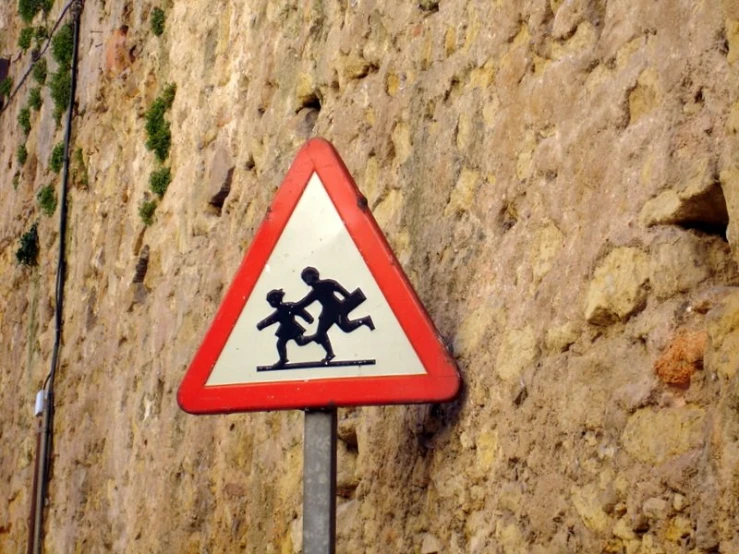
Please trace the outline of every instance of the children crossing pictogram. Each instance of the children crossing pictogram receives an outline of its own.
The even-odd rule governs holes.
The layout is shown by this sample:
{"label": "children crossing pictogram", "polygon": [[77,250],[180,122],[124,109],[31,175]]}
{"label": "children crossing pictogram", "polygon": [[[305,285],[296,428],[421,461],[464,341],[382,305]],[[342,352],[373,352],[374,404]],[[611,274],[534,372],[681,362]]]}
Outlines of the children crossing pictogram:
{"label": "children crossing pictogram", "polygon": [[[370,315],[355,320],[349,319],[349,313],[365,301],[366,297],[359,287],[350,293],[337,281],[330,279],[320,279],[319,270],[308,265],[301,273],[301,278],[311,289],[304,298],[297,302],[282,302],[284,291],[280,289],[270,291],[267,296],[267,301],[275,310],[271,315],[257,323],[257,330],[262,330],[278,322],[279,324],[275,334],[278,338],[276,347],[280,359],[272,366],[258,366],[256,371],[309,368],[328,366],[334,367],[372,365],[376,363],[376,359],[361,359],[334,361],[335,355],[328,333],[335,324],[343,332],[350,333],[362,326],[368,327],[372,332],[376,328]],[[287,356],[287,344],[288,340],[294,340],[297,346],[304,346],[312,342],[320,344],[326,352],[323,360],[312,362],[289,363]],[[321,306],[317,329],[313,335],[305,336],[305,329],[297,322],[296,317],[300,317],[308,323],[313,323],[314,317],[304,309],[317,301]]]}
{"label": "children crossing pictogram", "polygon": [[193,413],[208,413],[404,403],[448,400],[458,392],[460,380],[455,365],[371,214],[365,201],[335,150],[325,140],[313,139],[302,149],[284,179],[183,380],[177,397],[182,408]]}

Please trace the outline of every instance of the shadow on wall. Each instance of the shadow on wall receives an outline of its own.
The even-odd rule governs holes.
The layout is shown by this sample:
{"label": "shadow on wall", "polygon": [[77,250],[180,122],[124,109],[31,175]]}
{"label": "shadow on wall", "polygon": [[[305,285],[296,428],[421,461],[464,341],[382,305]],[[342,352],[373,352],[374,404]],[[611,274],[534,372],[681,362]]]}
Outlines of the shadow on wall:
{"label": "shadow on wall", "polygon": [[[9,73],[10,65],[10,59],[6,58],[0,58],[0,82],[4,81],[8,77]],[[2,96],[0,96],[0,109],[4,108],[4,100]]]}

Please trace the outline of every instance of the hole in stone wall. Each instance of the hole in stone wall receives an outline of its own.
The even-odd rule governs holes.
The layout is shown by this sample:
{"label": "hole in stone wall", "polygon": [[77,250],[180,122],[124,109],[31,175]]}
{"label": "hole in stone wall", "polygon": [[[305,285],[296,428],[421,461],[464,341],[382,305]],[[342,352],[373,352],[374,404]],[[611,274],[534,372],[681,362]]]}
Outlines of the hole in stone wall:
{"label": "hole in stone wall", "polygon": [[148,270],[149,258],[150,254],[150,250],[148,245],[144,245],[141,251],[136,265],[135,272],[132,283],[134,284],[139,283],[143,283],[145,277]]}
{"label": "hole in stone wall", "polygon": [[498,215],[498,222],[504,232],[508,231],[517,223],[519,218],[518,211],[514,203],[506,202],[501,208]]}
{"label": "hole in stone wall", "polygon": [[419,0],[418,5],[421,11],[429,13],[435,13],[439,11],[439,6],[440,0]]}
{"label": "hole in stone wall", "polygon": [[338,76],[338,72],[334,69],[333,76],[333,77],[331,81],[330,86],[333,91],[337,93],[340,91],[341,85],[340,87],[340,82]]}
{"label": "hole in stone wall", "polygon": [[230,193],[233,179],[234,169],[232,166],[228,171],[225,179],[219,191],[210,199],[209,203],[216,211],[219,216],[222,214],[222,209],[226,199]]}
{"label": "hole in stone wall", "polygon": [[686,229],[691,229],[720,237],[726,241],[726,233],[729,222],[729,217],[725,197],[720,184],[717,180],[714,184],[701,193],[683,200],[673,215],[673,223]]}
{"label": "hole in stone wall", "polygon": [[299,111],[304,108],[315,110],[320,112],[321,108],[321,102],[316,92],[311,93],[300,99],[300,106],[297,111]]}

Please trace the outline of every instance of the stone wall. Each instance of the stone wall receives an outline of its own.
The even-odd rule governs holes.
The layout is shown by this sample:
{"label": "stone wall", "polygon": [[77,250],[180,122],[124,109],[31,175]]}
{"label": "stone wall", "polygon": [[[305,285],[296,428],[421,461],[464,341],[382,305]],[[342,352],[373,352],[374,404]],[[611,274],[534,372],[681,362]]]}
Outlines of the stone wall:
{"label": "stone wall", "polygon": [[[572,0],[390,2],[383,0],[252,2],[165,1],[166,27],[160,38],[150,31],[151,1],[88,0],[82,18],[78,101],[73,142],[80,154],[70,199],[64,343],[56,388],[57,411],[45,546],[47,552],[295,553],[301,551],[302,413],[296,412],[200,417],[186,415],[176,407],[176,389],[276,189],[303,141],[317,135],[330,140],[343,157],[434,321],[457,358],[466,387],[453,404],[350,409],[340,411],[338,552],[378,553],[739,553],[739,291],[739,164],[737,156],[739,121],[739,2]],[[51,150],[62,138],[48,96],[27,139],[28,161],[20,167],[15,150],[25,139],[15,120],[27,94],[23,93],[0,118],[0,311],[1,317],[0,552],[25,553],[36,426],[31,407],[49,367],[53,334],[54,275],[58,245],[57,217],[41,216],[35,198],[37,188],[59,180],[47,167]],[[171,111],[173,180],[147,227],[138,216],[156,160],[145,146],[145,112],[169,82],[178,85]],[[37,219],[41,246],[38,268],[20,267],[14,259],[20,235]],[[21,24],[12,1],[0,6],[1,53],[14,52]],[[14,74],[31,61],[27,54],[12,66]]]}

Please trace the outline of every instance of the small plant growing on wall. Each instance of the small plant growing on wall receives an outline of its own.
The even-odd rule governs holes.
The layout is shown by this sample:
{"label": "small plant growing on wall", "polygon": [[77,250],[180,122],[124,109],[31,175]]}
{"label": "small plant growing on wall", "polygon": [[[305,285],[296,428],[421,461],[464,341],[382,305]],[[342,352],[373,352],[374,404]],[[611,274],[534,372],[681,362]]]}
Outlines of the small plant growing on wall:
{"label": "small plant growing on wall", "polygon": [[43,101],[40,88],[36,87],[29,90],[28,104],[31,108],[37,111],[39,111],[42,105]]}
{"label": "small plant growing on wall", "polygon": [[42,212],[47,216],[53,215],[57,206],[57,198],[54,189],[50,184],[41,188],[37,194],[37,202]]}
{"label": "small plant growing on wall", "polygon": [[53,149],[50,157],[49,164],[49,169],[55,173],[59,173],[63,165],[64,161],[64,143],[60,141]]}
{"label": "small plant growing on wall", "polygon": [[42,25],[35,28],[34,39],[35,37],[36,46],[40,49],[43,44],[49,37],[48,30],[45,26]]}
{"label": "small plant growing on wall", "polygon": [[12,90],[13,85],[13,81],[11,77],[6,77],[0,84],[0,100],[9,96]]}
{"label": "small plant growing on wall", "polygon": [[151,191],[155,193],[160,198],[162,198],[171,182],[172,177],[170,167],[163,167],[151,173],[149,183]]}
{"label": "small plant growing on wall", "polygon": [[39,0],[18,0],[18,13],[22,20],[27,23],[30,23],[38,12],[42,10],[42,2]]}
{"label": "small plant growing on wall", "polygon": [[154,101],[145,115],[146,119],[145,127],[147,134],[146,148],[153,152],[160,162],[164,162],[168,156],[171,146],[171,129],[170,124],[165,118],[165,113],[172,107],[176,92],[176,85],[172,84],[166,86],[161,96]]}
{"label": "small plant growing on wall", "polygon": [[153,223],[154,214],[157,206],[156,200],[143,200],[139,207],[139,215],[144,225],[149,226]]}
{"label": "small plant growing on wall", "polygon": [[18,14],[25,23],[31,23],[37,13],[42,11],[46,14],[48,14],[53,6],[54,0],[18,0]]}
{"label": "small plant growing on wall", "polygon": [[164,12],[160,7],[156,7],[152,10],[150,18],[152,31],[155,36],[160,36],[164,33],[165,23],[166,17]]}
{"label": "small plant growing on wall", "polygon": [[20,166],[24,165],[27,159],[28,155],[27,149],[25,144],[21,144],[17,149],[16,153],[16,157],[18,162]]}
{"label": "small plant growing on wall", "polygon": [[30,48],[35,32],[34,27],[27,27],[21,30],[18,41],[18,46],[25,52]]}
{"label": "small plant growing on wall", "polygon": [[71,168],[72,180],[75,186],[87,189],[89,186],[89,180],[86,167],[84,162],[84,158],[82,148],[77,148],[72,157],[72,166]]}
{"label": "small plant growing on wall", "polygon": [[167,111],[172,107],[176,94],[177,87],[175,83],[171,83],[166,85],[162,93],[161,97],[164,103]]}
{"label": "small plant growing on wall", "polygon": [[69,70],[57,72],[53,74],[49,82],[50,95],[54,103],[54,117],[58,125],[67,108],[70,100],[71,74]]}
{"label": "small plant growing on wall", "polygon": [[18,123],[25,135],[29,135],[31,128],[30,113],[30,109],[27,107],[23,107],[19,112],[17,119]]}
{"label": "small plant growing on wall", "polygon": [[47,73],[47,62],[45,58],[41,58],[33,65],[32,76],[33,78],[38,84],[43,85],[46,83]]}
{"label": "small plant growing on wall", "polygon": [[20,245],[16,253],[16,258],[19,264],[29,266],[33,266],[37,265],[38,261],[39,246],[37,229],[37,225],[35,222],[28,231],[21,236],[20,241]]}
{"label": "small plant growing on wall", "polygon": [[74,46],[74,33],[72,24],[68,23],[61,27],[54,36],[51,42],[52,55],[54,59],[58,64],[61,70],[68,70],[71,68]]}
{"label": "small plant growing on wall", "polygon": [[71,24],[65,24],[53,37],[51,43],[52,56],[57,63],[59,67],[58,71],[53,74],[49,83],[50,95],[55,104],[54,115],[55,121],[59,124],[62,116],[70,101],[71,75],[71,67],[74,45],[74,39],[73,28]]}

